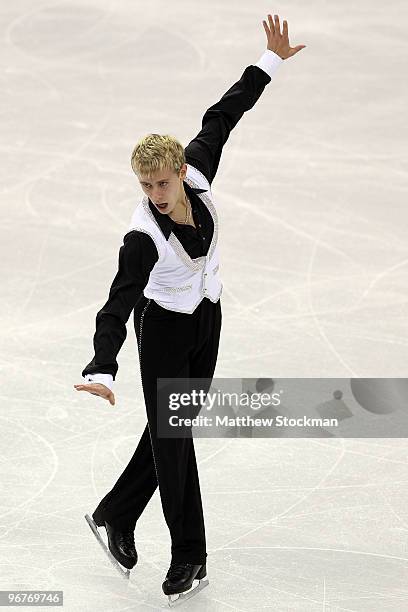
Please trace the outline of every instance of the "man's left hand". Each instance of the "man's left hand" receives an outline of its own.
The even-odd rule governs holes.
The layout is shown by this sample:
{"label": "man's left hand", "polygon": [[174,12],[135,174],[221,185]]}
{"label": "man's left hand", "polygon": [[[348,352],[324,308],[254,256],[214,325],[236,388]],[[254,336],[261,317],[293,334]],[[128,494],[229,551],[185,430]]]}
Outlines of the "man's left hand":
{"label": "man's left hand", "polygon": [[283,21],[283,30],[281,34],[280,27],[279,16],[275,14],[275,20],[273,20],[272,15],[268,14],[268,18],[269,26],[265,20],[263,20],[263,24],[267,37],[267,43],[268,41],[267,49],[273,51],[283,59],[286,59],[296,54],[297,52],[306,47],[306,45],[299,45],[295,47],[290,47],[288,36],[288,25],[286,20]]}

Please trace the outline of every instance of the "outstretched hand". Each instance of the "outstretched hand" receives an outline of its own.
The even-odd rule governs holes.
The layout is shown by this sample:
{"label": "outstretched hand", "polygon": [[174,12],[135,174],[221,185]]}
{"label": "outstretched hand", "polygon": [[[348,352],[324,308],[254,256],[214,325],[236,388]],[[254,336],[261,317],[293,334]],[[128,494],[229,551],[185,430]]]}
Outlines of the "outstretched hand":
{"label": "outstretched hand", "polygon": [[306,47],[306,45],[299,45],[293,48],[289,46],[288,31],[288,25],[286,20],[283,21],[283,29],[281,35],[280,28],[279,16],[275,14],[275,21],[269,13],[268,16],[269,26],[265,20],[262,21],[267,37],[267,49],[273,51],[283,59],[286,59],[296,54],[297,52]]}
{"label": "outstretched hand", "polygon": [[79,391],[87,391],[92,394],[96,395],[108,400],[112,406],[115,404],[115,398],[113,392],[107,387],[101,383],[90,383],[86,384],[73,385]]}

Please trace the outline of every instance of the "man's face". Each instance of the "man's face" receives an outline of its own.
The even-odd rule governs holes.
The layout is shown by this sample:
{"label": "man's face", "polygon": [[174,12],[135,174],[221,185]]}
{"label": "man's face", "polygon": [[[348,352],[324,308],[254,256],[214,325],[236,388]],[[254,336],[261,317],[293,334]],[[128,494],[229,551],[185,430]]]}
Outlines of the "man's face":
{"label": "man's face", "polygon": [[149,177],[142,176],[138,175],[139,181],[145,194],[149,197],[152,202],[161,213],[168,214],[172,212],[176,206],[177,202],[182,199],[182,181],[185,176],[187,167],[184,163],[179,173],[171,169],[165,169],[156,173]]}

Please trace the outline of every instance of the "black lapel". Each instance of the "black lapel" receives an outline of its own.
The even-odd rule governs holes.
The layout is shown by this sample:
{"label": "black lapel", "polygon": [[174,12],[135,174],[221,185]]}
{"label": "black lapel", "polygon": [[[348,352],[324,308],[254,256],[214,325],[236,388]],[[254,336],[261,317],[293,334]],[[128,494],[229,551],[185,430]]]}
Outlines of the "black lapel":
{"label": "black lapel", "polygon": [[[148,201],[150,209],[162,232],[166,239],[168,239],[173,229],[175,222],[166,214],[161,214],[156,208],[149,198]],[[188,195],[193,197],[197,194],[202,193],[208,190],[197,188],[193,188],[184,181],[183,181],[185,190]]]}

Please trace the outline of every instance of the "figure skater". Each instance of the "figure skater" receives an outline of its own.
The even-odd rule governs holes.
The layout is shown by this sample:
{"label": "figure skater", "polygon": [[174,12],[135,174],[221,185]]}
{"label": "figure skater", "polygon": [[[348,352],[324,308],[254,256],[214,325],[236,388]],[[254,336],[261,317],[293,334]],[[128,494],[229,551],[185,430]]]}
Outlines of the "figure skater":
{"label": "figure skater", "polygon": [[[147,416],[147,423],[133,456],[114,486],[100,502],[91,517],[86,515],[88,522],[111,559],[126,577],[137,562],[134,534],[136,523],[158,486],[164,515],[171,536],[171,562],[162,587],[171,605],[179,599],[187,598],[208,584],[206,564],[207,554],[203,512],[193,437],[169,438],[157,436],[157,378],[197,378],[211,381],[216,365],[222,318],[220,297],[222,290],[219,268],[217,207],[211,189],[219,164],[223,148],[231,132],[246,111],[253,107],[282,61],[294,55],[306,45],[289,46],[287,21],[283,21],[282,33],[278,15],[268,15],[263,24],[267,39],[267,48],[256,64],[247,66],[241,77],[203,116],[201,130],[185,149],[172,135],[149,134],[138,142],[133,151],[131,164],[144,194],[135,211],[119,252],[119,266],[106,303],[96,315],[96,331],[93,339],[95,355],[81,373],[87,382],[73,387],[104,398],[114,405],[113,383],[118,369],[116,357],[126,337],[126,324],[133,309],[142,384]],[[103,542],[97,529],[102,526],[106,529],[108,548]]]}

